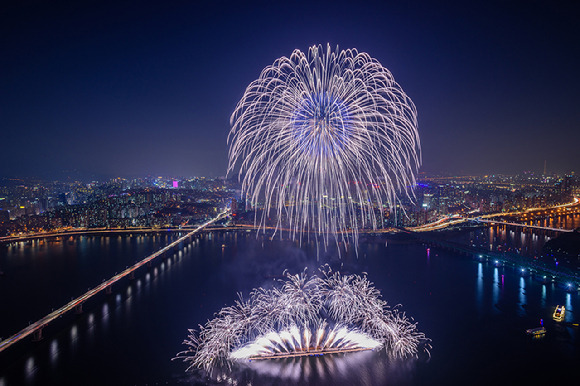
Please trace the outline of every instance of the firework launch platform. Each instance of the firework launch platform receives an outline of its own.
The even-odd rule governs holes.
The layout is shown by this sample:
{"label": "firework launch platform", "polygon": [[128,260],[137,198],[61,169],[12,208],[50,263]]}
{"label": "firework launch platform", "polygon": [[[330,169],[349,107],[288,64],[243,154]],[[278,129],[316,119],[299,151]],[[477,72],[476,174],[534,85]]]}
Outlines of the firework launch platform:
{"label": "firework launch platform", "polygon": [[320,349],[312,348],[309,350],[303,350],[291,352],[277,353],[266,355],[255,356],[249,357],[249,361],[258,360],[262,360],[283,359],[300,357],[311,356],[320,356],[328,354],[338,354],[371,350],[374,348],[360,348],[340,348]]}

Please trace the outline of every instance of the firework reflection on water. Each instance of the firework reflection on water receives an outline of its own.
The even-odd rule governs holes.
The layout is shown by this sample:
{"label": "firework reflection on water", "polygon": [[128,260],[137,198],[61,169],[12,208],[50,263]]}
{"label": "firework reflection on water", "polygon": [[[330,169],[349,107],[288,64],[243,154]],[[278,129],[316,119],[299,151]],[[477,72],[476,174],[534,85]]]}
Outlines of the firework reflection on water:
{"label": "firework reflection on water", "polygon": [[366,351],[346,354],[330,354],[314,357],[300,357],[272,360],[261,360],[242,363],[234,370],[225,368],[216,370],[208,381],[207,377],[203,382],[215,382],[219,384],[246,385],[260,386],[265,385],[288,385],[305,384],[328,385],[383,385],[406,384],[412,383],[413,374],[418,360],[387,358],[384,352]]}

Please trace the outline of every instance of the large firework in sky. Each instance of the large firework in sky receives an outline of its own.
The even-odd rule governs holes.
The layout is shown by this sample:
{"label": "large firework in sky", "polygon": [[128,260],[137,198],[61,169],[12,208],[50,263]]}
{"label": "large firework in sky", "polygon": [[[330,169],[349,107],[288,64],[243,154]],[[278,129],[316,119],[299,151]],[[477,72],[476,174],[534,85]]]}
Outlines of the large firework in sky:
{"label": "large firework in sky", "polygon": [[253,206],[264,208],[256,220],[264,228],[268,216],[275,215],[277,229],[289,228],[293,238],[307,232],[322,238],[327,245],[331,234],[337,241],[347,241],[350,232],[356,244],[358,227],[376,227],[381,225],[383,211],[394,211],[400,197],[411,198],[416,173],[421,161],[416,108],[389,71],[375,59],[354,49],[342,50],[319,46],[310,47],[308,54],[296,49],[290,57],[282,57],[263,70],[259,77],[248,86],[231,117],[232,128],[228,140],[230,146],[228,174],[239,168],[243,191]]}
{"label": "large firework in sky", "polygon": [[271,289],[258,288],[253,290],[246,301],[241,297],[234,305],[222,309],[197,332],[190,330],[189,336],[184,342],[188,349],[176,355],[190,364],[188,370],[198,368],[210,372],[215,368],[238,361],[259,360],[383,349],[392,357],[417,356],[420,351],[428,348],[428,341],[423,334],[417,330],[416,324],[397,309],[389,307],[381,298],[381,294],[365,276],[353,275],[344,275],[325,266],[321,270],[322,276],[309,276],[305,273],[293,275],[288,273]]}

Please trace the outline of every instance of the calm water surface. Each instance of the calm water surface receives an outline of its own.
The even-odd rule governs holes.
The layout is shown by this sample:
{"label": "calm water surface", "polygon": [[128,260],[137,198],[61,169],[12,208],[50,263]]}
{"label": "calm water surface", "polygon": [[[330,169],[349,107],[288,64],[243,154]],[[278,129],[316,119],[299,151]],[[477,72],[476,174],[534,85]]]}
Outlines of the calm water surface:
{"label": "calm water surface", "polygon": [[[355,384],[376,385],[403,384],[416,385],[439,384],[512,384],[532,379],[534,384],[552,381],[556,372],[564,379],[575,377],[575,368],[580,361],[580,340],[577,327],[554,323],[550,316],[557,303],[567,307],[566,322],[579,322],[579,294],[565,292],[557,283],[545,285],[530,275],[522,276],[517,268],[500,267],[423,246],[413,242],[389,242],[379,237],[362,237],[358,257],[351,252],[338,259],[334,252],[316,252],[315,246],[257,237],[254,233],[214,232],[198,236],[139,274],[134,281],[125,280],[116,285],[112,295],[101,295],[86,305],[82,315],[67,315],[45,329],[42,342],[26,341],[0,354],[0,385],[88,385],[201,384],[210,381],[184,375],[186,364],[170,360],[180,350],[188,329],[204,323],[220,308],[233,302],[239,292],[246,294],[255,286],[268,285],[286,269],[298,273],[306,267],[313,273],[323,262],[349,273],[366,272],[391,306],[397,305],[418,323],[419,328],[432,340],[431,359],[391,361],[382,353],[367,352],[341,356],[329,356],[240,366],[231,372],[214,374],[214,381],[230,384]],[[0,295],[2,310],[0,336],[6,337],[93,286],[172,240],[176,235],[165,234],[154,236],[86,236],[57,241],[47,241],[0,246]],[[525,329],[539,326],[542,318],[548,331],[544,339],[532,340],[525,333]]]}

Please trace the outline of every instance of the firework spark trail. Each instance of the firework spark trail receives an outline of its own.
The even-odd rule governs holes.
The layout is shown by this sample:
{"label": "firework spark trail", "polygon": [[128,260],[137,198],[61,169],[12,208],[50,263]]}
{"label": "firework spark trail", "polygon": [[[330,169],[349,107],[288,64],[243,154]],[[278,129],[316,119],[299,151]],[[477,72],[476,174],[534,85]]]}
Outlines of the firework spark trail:
{"label": "firework spark trail", "polygon": [[252,291],[248,300],[241,298],[232,306],[223,308],[215,317],[200,328],[199,334],[190,329],[188,338],[184,342],[188,349],[176,355],[190,364],[189,369],[200,368],[209,371],[221,364],[231,365],[232,360],[256,357],[275,357],[279,355],[298,355],[305,352],[327,352],[347,350],[372,349],[383,346],[388,354],[395,357],[417,356],[423,347],[426,351],[428,339],[417,329],[417,325],[395,308],[389,308],[380,293],[365,276],[353,275],[343,275],[338,272],[332,272],[328,266],[321,268],[322,276],[308,276],[305,272],[295,275],[284,272],[285,279],[279,280],[279,286],[268,290],[259,288]]}
{"label": "firework spark trail", "polygon": [[264,69],[257,80],[250,84],[232,114],[231,125],[228,173],[232,173],[238,166],[243,192],[256,207],[260,202],[264,209],[260,218],[254,220],[263,228],[272,211],[277,217],[277,228],[282,228],[285,217],[292,237],[302,239],[302,232],[312,232],[327,245],[330,235],[346,244],[350,231],[356,246],[359,227],[380,225],[384,208],[395,210],[399,195],[412,199],[415,176],[421,161],[416,108],[389,71],[369,55],[353,49],[339,51],[321,46],[312,46],[307,54],[296,49],[289,58],[283,56]]}

